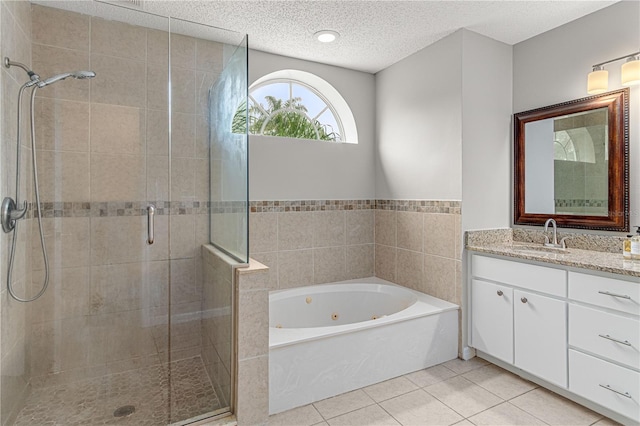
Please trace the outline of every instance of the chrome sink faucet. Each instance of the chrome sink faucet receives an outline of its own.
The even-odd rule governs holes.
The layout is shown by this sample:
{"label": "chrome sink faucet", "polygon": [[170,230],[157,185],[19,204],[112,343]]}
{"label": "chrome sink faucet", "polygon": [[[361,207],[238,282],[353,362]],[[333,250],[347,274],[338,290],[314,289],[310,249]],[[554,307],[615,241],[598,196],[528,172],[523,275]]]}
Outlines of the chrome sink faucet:
{"label": "chrome sink faucet", "polygon": [[553,240],[550,242],[549,236],[545,235],[545,239],[544,246],[547,247],[566,248],[566,244],[565,241],[567,237],[561,239],[560,243],[558,243],[557,238],[557,226],[556,221],[552,218],[550,218],[545,222],[544,229],[545,234],[548,232],[549,223],[550,225],[551,223],[553,234],[552,233]]}

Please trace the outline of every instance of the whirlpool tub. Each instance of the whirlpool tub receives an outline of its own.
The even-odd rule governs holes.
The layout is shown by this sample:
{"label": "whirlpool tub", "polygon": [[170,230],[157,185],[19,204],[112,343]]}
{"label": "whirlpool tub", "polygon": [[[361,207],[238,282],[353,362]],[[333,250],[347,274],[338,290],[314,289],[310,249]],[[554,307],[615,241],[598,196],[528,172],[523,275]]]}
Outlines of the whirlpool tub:
{"label": "whirlpool tub", "polygon": [[454,304],[375,278],[369,278],[270,292],[269,379],[270,415],[422,369],[457,357],[458,335],[458,306]]}

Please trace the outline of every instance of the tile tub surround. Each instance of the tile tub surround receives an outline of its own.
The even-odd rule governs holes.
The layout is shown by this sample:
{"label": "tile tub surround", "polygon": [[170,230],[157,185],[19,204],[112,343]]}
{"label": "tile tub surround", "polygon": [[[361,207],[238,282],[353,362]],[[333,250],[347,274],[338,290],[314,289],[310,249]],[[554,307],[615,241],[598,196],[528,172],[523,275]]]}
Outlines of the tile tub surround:
{"label": "tile tub surround", "polygon": [[460,234],[460,202],[431,200],[304,200],[250,201],[250,256],[270,267],[270,288],[274,290],[374,276],[459,304],[460,294],[461,247]]}
{"label": "tile tub surround", "polygon": [[[569,236],[567,253],[553,253],[529,251],[522,251],[522,246],[530,246],[534,244],[540,244],[544,241],[543,234],[539,231],[524,231],[505,229],[497,229],[499,230],[467,231],[465,237],[467,250],[531,260],[618,274],[640,278],[640,262],[623,259],[621,251],[623,237],[613,237],[585,234],[572,234],[560,233],[557,235]],[[572,241],[583,247],[587,246],[594,247],[588,250],[580,248],[574,248]],[[617,251],[613,250],[617,244]]]}

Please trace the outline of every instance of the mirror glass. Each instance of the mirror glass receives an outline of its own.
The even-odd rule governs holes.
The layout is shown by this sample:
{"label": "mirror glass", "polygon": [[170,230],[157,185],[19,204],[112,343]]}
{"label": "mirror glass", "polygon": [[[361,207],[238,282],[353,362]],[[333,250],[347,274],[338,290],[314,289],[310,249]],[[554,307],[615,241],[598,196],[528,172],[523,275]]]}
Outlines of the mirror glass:
{"label": "mirror glass", "polygon": [[608,112],[606,107],[599,109],[525,123],[525,211],[531,213],[588,215],[607,216],[608,212]]}
{"label": "mirror glass", "polygon": [[549,218],[554,218],[559,226],[605,230],[628,231],[629,192],[628,113],[628,88],[620,90],[514,114],[514,224],[541,225]]}

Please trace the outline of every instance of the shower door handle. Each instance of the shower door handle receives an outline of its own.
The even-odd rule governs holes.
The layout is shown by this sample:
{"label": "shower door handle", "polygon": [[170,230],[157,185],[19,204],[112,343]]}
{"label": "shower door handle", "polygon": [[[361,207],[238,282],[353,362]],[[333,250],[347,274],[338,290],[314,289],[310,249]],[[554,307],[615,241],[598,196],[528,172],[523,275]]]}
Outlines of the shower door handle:
{"label": "shower door handle", "polygon": [[147,208],[147,229],[148,233],[147,244],[151,245],[152,244],[154,243],[154,222],[155,210],[156,210],[154,205],[149,205]]}

